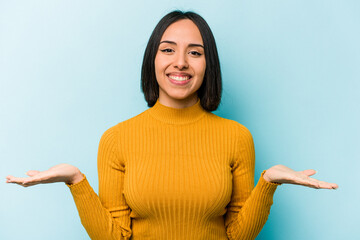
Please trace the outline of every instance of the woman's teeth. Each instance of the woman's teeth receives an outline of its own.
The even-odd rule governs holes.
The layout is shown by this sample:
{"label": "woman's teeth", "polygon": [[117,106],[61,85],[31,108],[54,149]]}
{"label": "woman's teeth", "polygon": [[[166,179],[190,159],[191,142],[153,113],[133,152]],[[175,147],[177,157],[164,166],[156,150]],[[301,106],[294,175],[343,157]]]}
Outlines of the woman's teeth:
{"label": "woman's teeth", "polygon": [[170,78],[177,81],[185,81],[191,78],[189,77],[191,76],[177,76],[169,75],[169,79]]}

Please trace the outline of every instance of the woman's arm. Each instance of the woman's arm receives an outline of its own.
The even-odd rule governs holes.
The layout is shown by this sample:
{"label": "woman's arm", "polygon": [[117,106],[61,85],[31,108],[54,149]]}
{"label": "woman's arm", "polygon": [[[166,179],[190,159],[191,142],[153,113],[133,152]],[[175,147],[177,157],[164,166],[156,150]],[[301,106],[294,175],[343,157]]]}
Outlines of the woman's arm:
{"label": "woman's arm", "polygon": [[295,171],[283,165],[276,165],[267,170],[262,172],[261,176],[255,188],[253,183],[255,162],[255,154],[253,140],[250,132],[246,128],[242,126],[239,138],[238,152],[235,163],[232,167],[233,177],[233,192],[231,200],[228,206],[227,213],[225,217],[225,224],[229,239],[245,240],[255,239],[260,232],[267,220],[273,200],[273,196],[277,186],[283,183],[294,184],[315,188],[334,189],[338,188],[337,184],[322,181],[308,177],[316,174],[315,170],[310,169],[302,171]]}
{"label": "woman's arm", "polygon": [[99,197],[94,191],[87,180],[86,176],[81,173],[76,167],[68,164],[61,164],[53,167],[46,171],[41,172],[37,171],[29,171],[27,174],[31,177],[25,178],[18,178],[11,176],[7,177],[7,183],[15,183],[25,187],[31,186],[37,184],[59,182],[65,182],[72,194],[82,223],[88,234],[92,240],[102,240],[107,239],[125,240],[129,239],[132,233],[131,229],[130,210],[122,194],[124,174],[124,166],[121,164],[116,152],[116,132],[113,128],[109,128],[102,136],[99,144],[98,157],[99,189]]}
{"label": "woman's arm", "polygon": [[255,188],[254,187],[255,154],[253,140],[251,134],[248,129],[241,125],[238,138],[237,153],[232,167],[233,183],[233,188],[231,200],[227,207],[227,212],[225,216],[225,225],[228,237],[231,240],[248,240],[255,239],[260,232],[267,220],[273,200],[273,195],[276,189],[279,184],[268,182],[262,177],[265,171],[262,174]]}
{"label": "woman's arm", "polygon": [[94,192],[86,179],[74,185],[68,185],[70,189],[79,213],[82,224],[92,240],[117,239],[129,239],[132,233],[131,228],[130,209],[126,202],[122,193],[123,189],[125,169],[118,156],[117,133],[114,127],[107,130],[102,136],[99,144],[98,157],[99,194],[99,196]]}

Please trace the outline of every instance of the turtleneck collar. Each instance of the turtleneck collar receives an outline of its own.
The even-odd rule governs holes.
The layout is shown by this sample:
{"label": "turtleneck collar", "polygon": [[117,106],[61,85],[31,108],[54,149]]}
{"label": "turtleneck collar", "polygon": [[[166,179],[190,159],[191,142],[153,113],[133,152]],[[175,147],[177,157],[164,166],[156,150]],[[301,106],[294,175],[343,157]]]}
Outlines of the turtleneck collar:
{"label": "turtleneck collar", "polygon": [[175,108],[169,107],[164,105],[159,102],[158,98],[154,106],[149,109],[148,110],[151,116],[161,121],[171,124],[183,124],[190,123],[196,121],[202,117],[207,111],[203,109],[200,103],[200,99],[193,105],[189,107],[178,109],[180,108]]}

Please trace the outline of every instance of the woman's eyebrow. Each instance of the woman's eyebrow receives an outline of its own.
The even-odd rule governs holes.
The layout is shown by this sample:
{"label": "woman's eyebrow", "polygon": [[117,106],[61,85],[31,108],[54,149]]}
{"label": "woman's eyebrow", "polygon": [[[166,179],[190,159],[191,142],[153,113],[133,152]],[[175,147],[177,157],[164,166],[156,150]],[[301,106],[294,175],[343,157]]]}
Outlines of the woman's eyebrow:
{"label": "woman's eyebrow", "polygon": [[[204,46],[200,44],[192,43],[188,44],[189,47],[200,47],[204,48]],[[163,41],[161,41],[160,44],[165,43],[174,44],[172,45],[177,45],[176,42],[165,40]]]}

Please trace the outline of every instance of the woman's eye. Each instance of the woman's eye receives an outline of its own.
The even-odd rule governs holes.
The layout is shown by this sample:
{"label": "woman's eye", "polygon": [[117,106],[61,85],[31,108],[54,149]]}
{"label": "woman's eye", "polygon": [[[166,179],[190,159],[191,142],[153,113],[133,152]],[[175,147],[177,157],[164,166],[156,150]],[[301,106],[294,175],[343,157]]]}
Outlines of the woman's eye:
{"label": "woman's eye", "polygon": [[159,51],[166,53],[170,53],[174,51],[171,49],[163,49]]}
{"label": "woman's eye", "polygon": [[196,51],[191,51],[190,54],[197,56],[201,56],[202,54]]}

